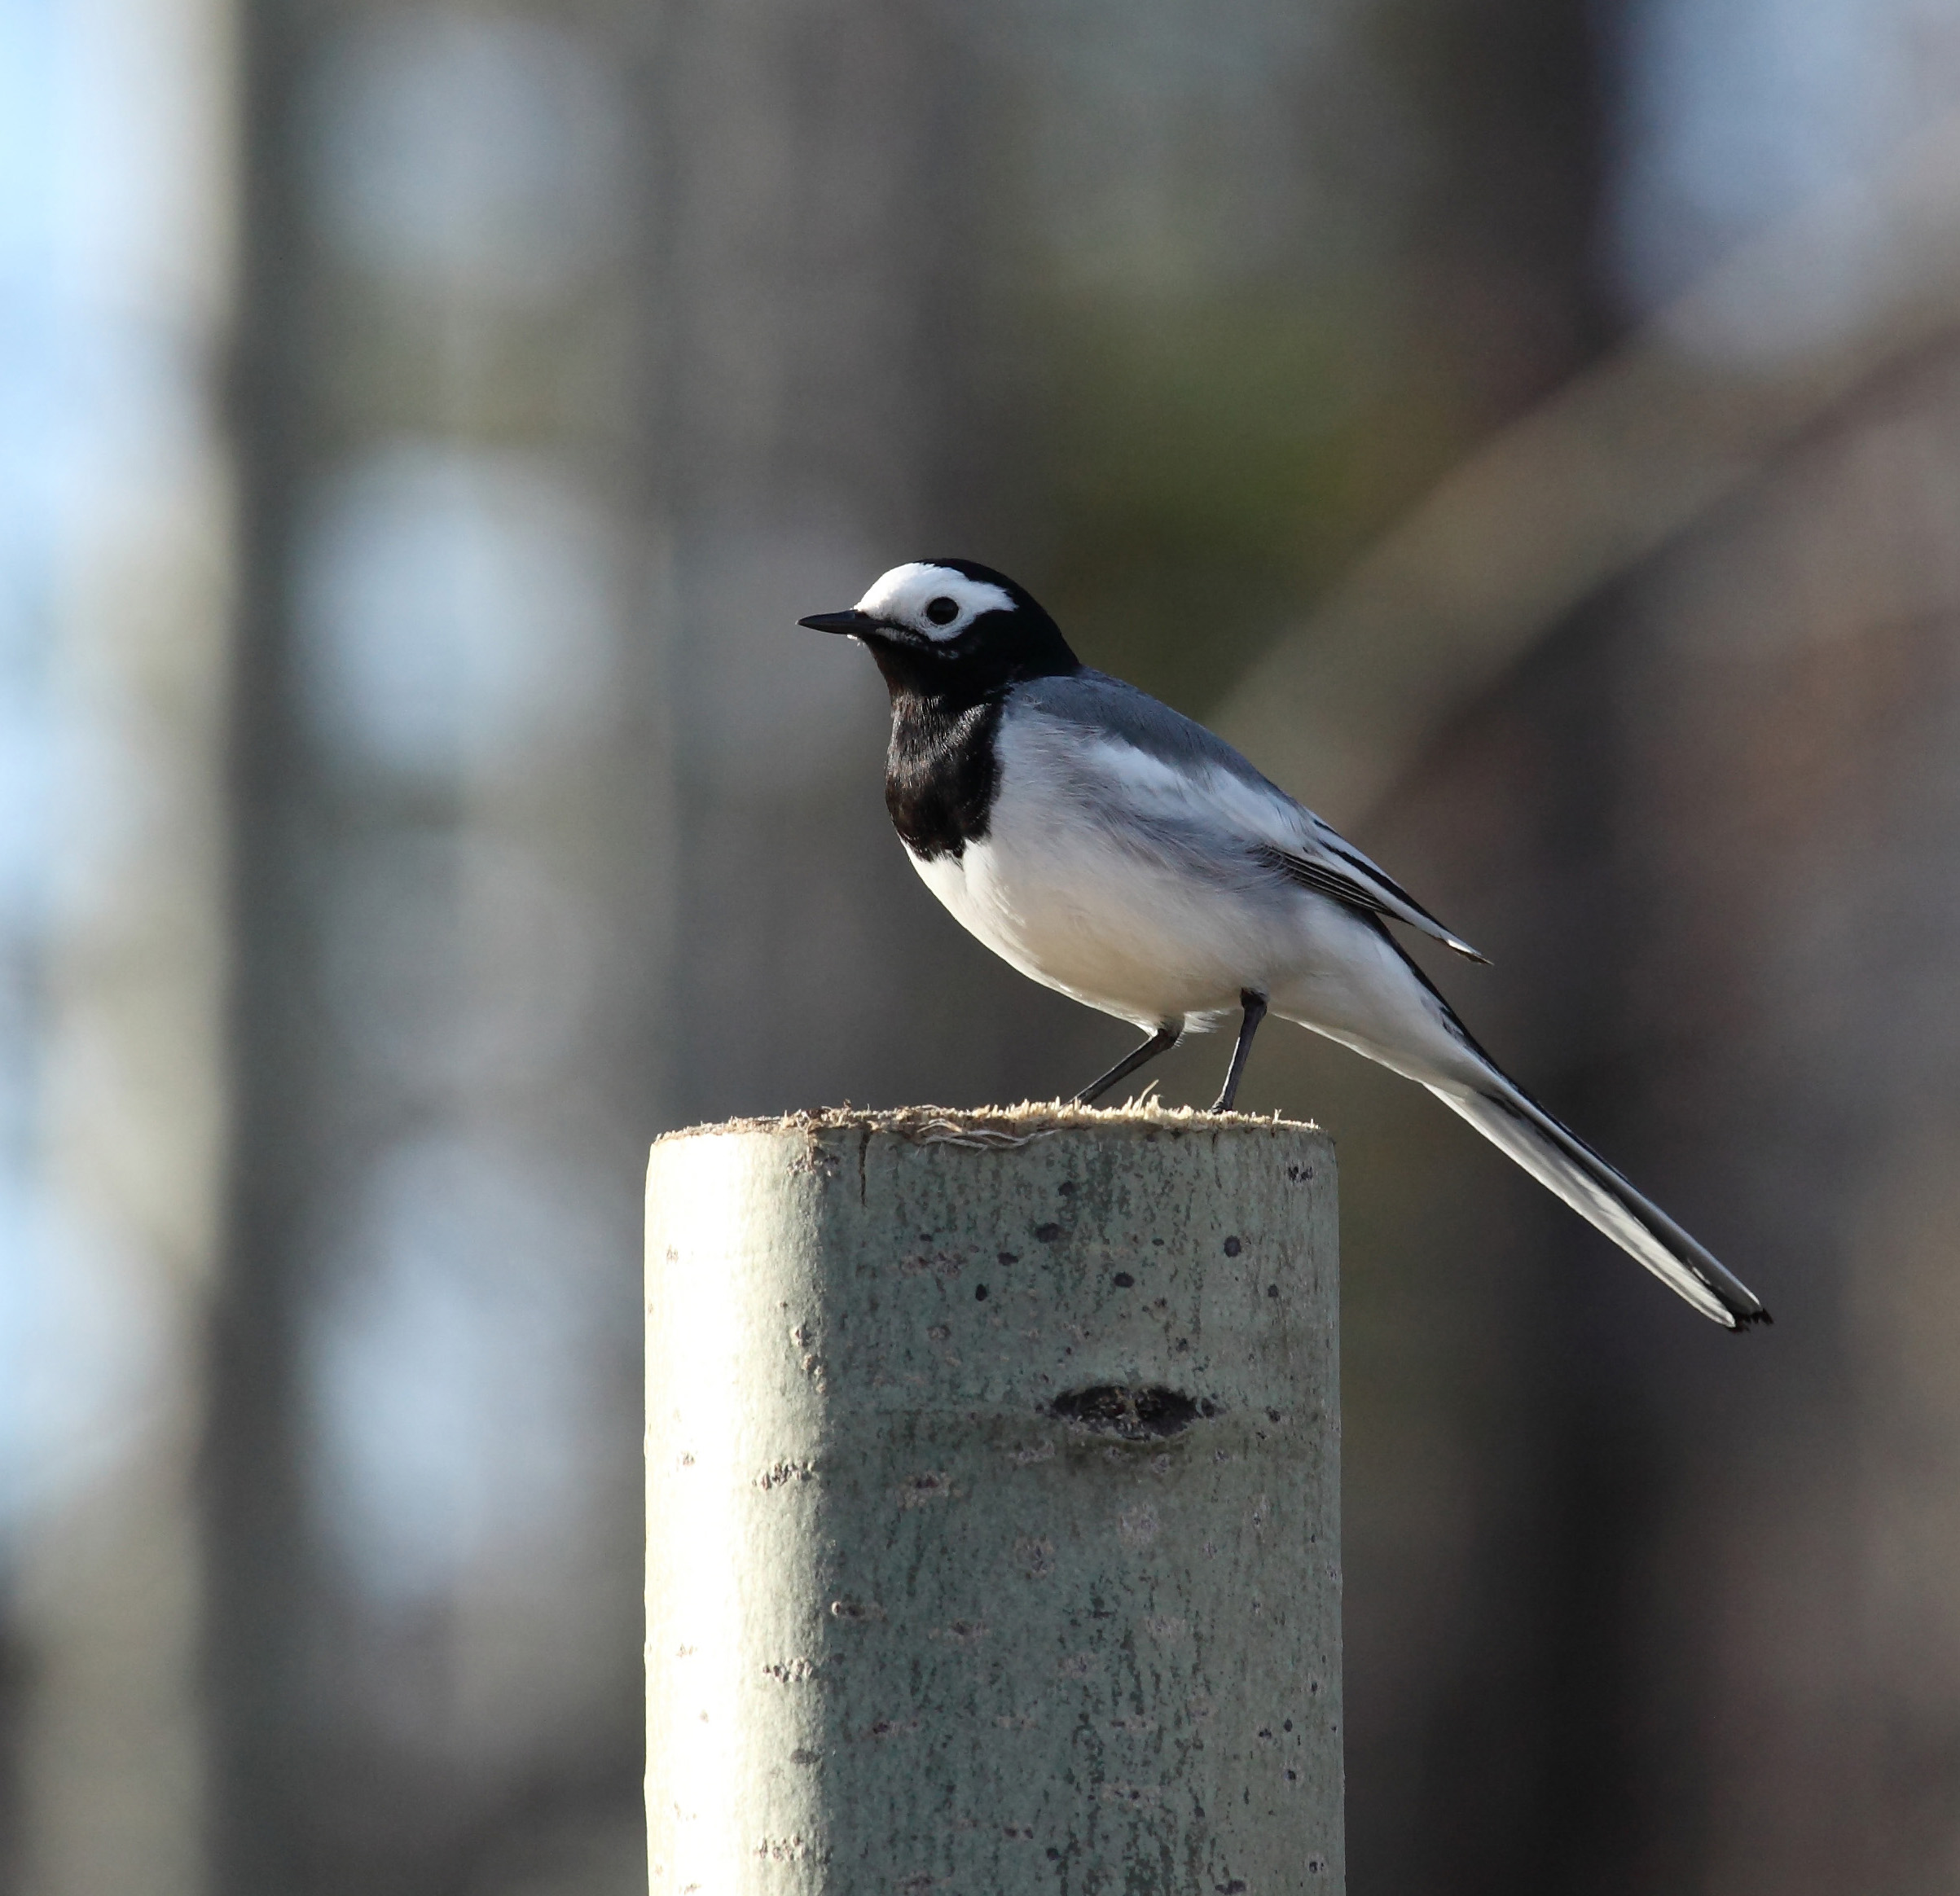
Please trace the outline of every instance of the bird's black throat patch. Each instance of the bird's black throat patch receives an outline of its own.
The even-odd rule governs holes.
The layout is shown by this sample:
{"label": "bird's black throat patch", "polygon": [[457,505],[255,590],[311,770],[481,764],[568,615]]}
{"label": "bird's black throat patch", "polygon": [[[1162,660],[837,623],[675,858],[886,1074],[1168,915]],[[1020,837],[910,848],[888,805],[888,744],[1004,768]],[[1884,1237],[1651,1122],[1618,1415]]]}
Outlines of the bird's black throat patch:
{"label": "bird's black throat patch", "polygon": [[900,838],[915,854],[928,861],[945,855],[960,858],[968,843],[985,838],[998,785],[998,762],[995,742],[1002,713],[1003,691],[964,704],[947,696],[923,696],[894,687],[885,787],[887,807]]}

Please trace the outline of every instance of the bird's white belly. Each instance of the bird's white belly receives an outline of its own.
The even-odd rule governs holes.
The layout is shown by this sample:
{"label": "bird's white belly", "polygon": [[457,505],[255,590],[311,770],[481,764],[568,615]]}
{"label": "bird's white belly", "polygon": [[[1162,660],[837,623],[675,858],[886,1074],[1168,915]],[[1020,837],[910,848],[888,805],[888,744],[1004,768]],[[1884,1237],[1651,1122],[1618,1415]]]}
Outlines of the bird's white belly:
{"label": "bird's white belly", "polygon": [[1100,1010],[1145,1025],[1237,1009],[1242,989],[1263,986],[1272,956],[1259,950],[1277,917],[1253,914],[1224,890],[1199,884],[1125,851],[1096,827],[1045,811],[1046,820],[1000,821],[1000,810],[987,838],[968,845],[960,858],[911,858],[929,889],[971,933],[1026,975]]}

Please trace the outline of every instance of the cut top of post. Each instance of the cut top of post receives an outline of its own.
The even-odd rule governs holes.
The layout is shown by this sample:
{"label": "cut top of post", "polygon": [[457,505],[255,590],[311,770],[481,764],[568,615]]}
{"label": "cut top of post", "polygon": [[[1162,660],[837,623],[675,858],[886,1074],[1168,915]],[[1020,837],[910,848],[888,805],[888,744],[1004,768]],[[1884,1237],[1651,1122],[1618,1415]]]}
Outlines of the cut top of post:
{"label": "cut top of post", "polygon": [[[1022,1402],[1030,1392],[1158,1383],[1166,1368],[1193,1399],[1263,1408],[1290,1400],[1267,1379],[1307,1377],[1331,1400],[1336,1388],[1337,1250],[1332,1142],[1312,1125],[1272,1118],[1145,1108],[1119,1112],[1033,1105],[971,1111],[837,1112],[725,1123],[671,1135],[656,1144],[649,1178],[649,1224],[674,1250],[770,1278],[770,1297],[796,1312],[811,1348],[782,1354],[776,1371],[792,1380],[770,1399],[890,1408]],[[684,1269],[649,1279],[661,1286],[667,1339],[710,1334],[732,1288]],[[824,1366],[819,1391],[804,1355]]]}

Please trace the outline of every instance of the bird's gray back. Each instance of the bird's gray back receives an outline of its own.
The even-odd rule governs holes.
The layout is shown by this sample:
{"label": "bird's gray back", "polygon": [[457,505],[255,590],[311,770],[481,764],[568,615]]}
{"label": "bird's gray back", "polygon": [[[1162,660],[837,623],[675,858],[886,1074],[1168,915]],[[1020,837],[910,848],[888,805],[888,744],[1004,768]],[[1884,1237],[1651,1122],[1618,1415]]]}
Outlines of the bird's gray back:
{"label": "bird's gray back", "polygon": [[1070,676],[1041,678],[1016,685],[1008,696],[1008,714],[1023,706],[1079,728],[1085,735],[1116,740],[1178,769],[1218,769],[1289,803],[1292,801],[1229,744],[1199,724],[1125,682],[1086,668]]}

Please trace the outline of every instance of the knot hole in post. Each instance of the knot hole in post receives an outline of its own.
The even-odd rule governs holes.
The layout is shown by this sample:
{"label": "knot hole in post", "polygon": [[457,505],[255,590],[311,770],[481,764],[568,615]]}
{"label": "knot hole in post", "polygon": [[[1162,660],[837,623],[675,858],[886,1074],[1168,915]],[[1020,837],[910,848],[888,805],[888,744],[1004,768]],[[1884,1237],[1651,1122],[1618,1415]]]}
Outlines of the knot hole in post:
{"label": "knot hole in post", "polygon": [[1213,1418],[1220,1412],[1220,1405],[1211,1398],[1195,1397],[1165,1387],[1132,1388],[1110,1384],[1062,1393],[1047,1406],[1048,1415],[1093,1433],[1131,1441],[1162,1440],[1180,1434],[1201,1420]]}

